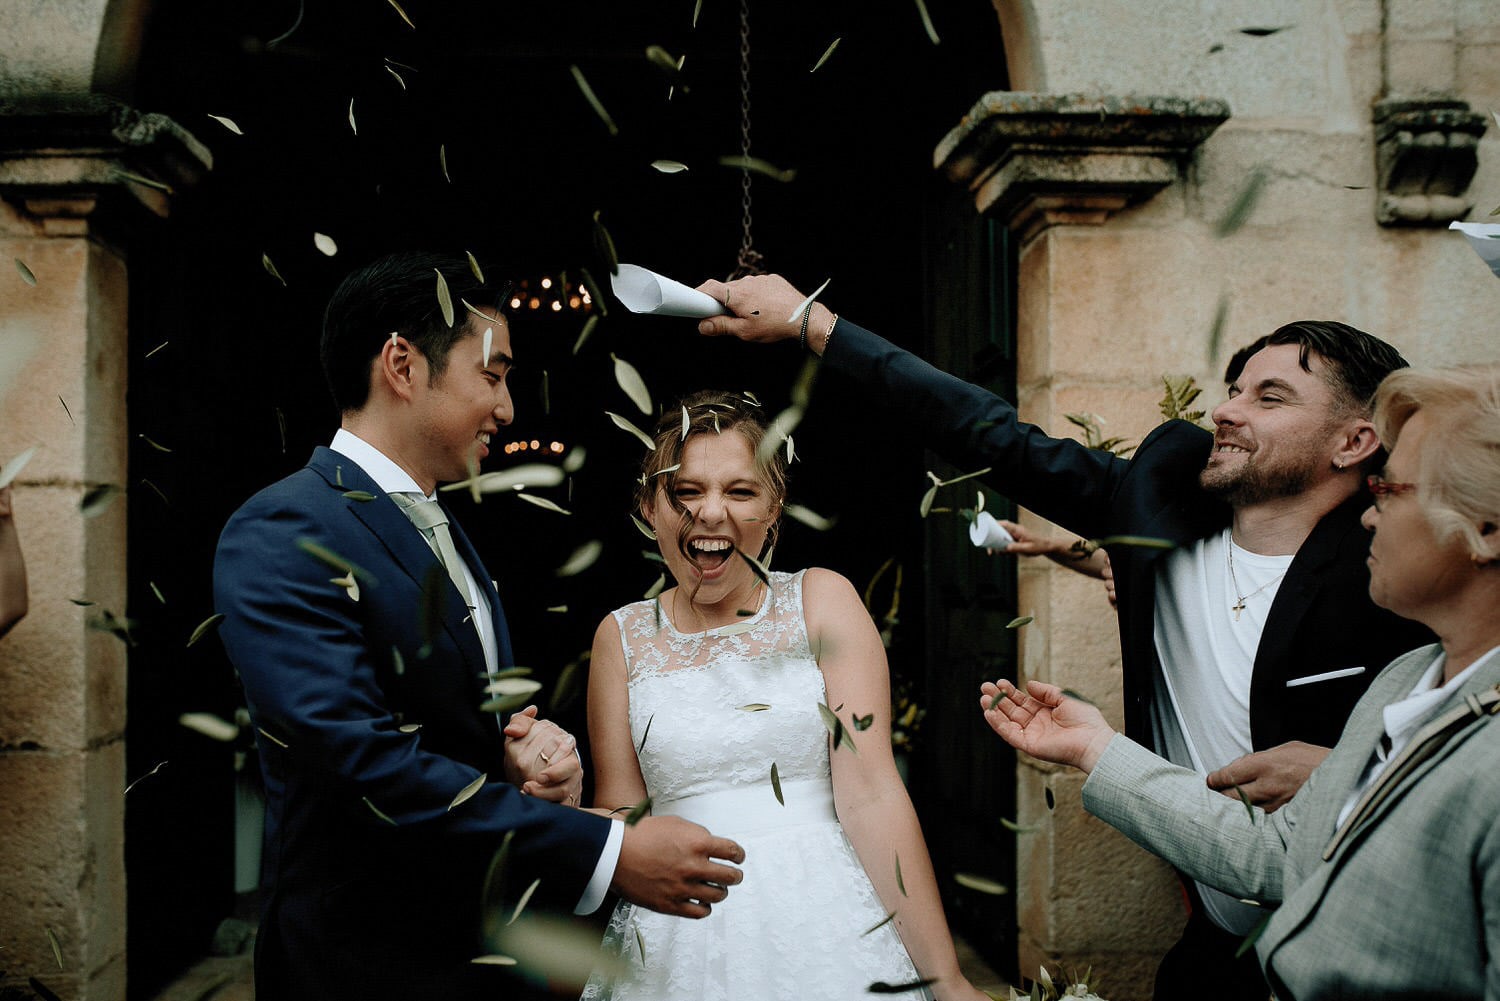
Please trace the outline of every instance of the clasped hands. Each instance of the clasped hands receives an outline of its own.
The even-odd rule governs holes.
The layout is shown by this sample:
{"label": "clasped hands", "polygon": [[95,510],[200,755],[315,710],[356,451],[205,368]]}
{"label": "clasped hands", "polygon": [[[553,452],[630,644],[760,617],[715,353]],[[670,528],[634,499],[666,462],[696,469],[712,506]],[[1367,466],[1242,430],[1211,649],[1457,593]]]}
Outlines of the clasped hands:
{"label": "clasped hands", "polygon": [[[1071,765],[1090,773],[1115,731],[1096,707],[1064,695],[1060,687],[1035,681],[1028,682],[1024,693],[1006,679],[981,685],[981,707],[987,723],[1003,739],[1017,749],[1042,760]],[[1243,794],[1251,803],[1271,813],[1289,801],[1329,752],[1328,748],[1293,740],[1266,750],[1245,755],[1205,777],[1208,787],[1234,799]]]}
{"label": "clasped hands", "polygon": [[552,721],[537,718],[538,708],[533,704],[513,715],[505,727],[505,777],[524,794],[552,802],[573,806],[580,806],[584,769],[576,752],[576,739]]}

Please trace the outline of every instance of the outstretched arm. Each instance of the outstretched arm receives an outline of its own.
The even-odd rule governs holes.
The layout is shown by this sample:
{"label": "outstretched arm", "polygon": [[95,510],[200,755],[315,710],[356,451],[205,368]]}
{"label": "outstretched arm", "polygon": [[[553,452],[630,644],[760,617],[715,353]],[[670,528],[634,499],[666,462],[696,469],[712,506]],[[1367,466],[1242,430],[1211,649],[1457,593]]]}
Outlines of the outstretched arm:
{"label": "outstretched arm", "polygon": [[[890,683],[884,650],[872,621],[850,583],[831,571],[812,569],[805,574],[803,599],[810,639],[824,675],[829,708],[843,706],[839,715],[858,751],[830,745],[835,802],[840,822],[887,911],[895,914],[894,923],[921,977],[938,979],[931,989],[939,1000],[981,1001],[985,996],[965,980],[958,966],[927,849],[913,807],[897,772],[891,749]],[[868,729],[855,731],[853,717],[874,717]],[[897,857],[902,871],[899,886],[896,873]]]}
{"label": "outstretched arm", "polygon": [[[1069,438],[1056,438],[1020,420],[1014,405],[988,390],[946,373],[846,319],[839,319],[825,306],[815,302],[807,312],[807,348],[824,356],[824,364],[857,383],[871,398],[888,400],[907,426],[943,457],[966,472],[988,469],[983,481],[1016,502],[1085,537],[1096,538],[1130,531],[1114,522],[1114,493],[1129,464],[1124,460]],[[730,283],[708,282],[699,288],[726,305],[736,315],[710,317],[699,322],[700,333],[712,336],[728,335],[756,343],[798,339],[805,296],[780,276],[768,275],[740,279]]]}

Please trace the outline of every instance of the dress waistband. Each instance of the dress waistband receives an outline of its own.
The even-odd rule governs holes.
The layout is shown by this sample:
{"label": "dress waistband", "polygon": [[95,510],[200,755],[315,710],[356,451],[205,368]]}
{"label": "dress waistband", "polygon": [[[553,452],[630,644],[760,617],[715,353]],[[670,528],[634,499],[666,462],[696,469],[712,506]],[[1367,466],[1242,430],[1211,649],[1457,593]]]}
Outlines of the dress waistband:
{"label": "dress waistband", "polygon": [[729,789],[689,796],[665,803],[653,804],[653,815],[680,816],[703,826],[717,836],[734,837],[801,825],[837,821],[831,784],[827,779],[800,780],[780,783],[785,805],[778,803],[768,778],[762,785]]}

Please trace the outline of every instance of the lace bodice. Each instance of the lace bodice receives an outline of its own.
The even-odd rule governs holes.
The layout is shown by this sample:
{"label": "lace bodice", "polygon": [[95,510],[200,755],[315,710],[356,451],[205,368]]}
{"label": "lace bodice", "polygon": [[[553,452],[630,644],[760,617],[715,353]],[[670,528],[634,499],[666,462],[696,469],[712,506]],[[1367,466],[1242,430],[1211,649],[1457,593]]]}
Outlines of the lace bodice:
{"label": "lace bodice", "polygon": [[680,633],[653,600],[635,603],[615,611],[624,649],[628,683],[630,723],[648,792],[657,804],[703,793],[752,786],[769,786],[771,763],[776,763],[780,782],[830,778],[826,731],[817,706],[826,699],[823,677],[810,646],[803,614],[801,573],[771,572],[769,590],[755,614],[740,622],[699,633]]}

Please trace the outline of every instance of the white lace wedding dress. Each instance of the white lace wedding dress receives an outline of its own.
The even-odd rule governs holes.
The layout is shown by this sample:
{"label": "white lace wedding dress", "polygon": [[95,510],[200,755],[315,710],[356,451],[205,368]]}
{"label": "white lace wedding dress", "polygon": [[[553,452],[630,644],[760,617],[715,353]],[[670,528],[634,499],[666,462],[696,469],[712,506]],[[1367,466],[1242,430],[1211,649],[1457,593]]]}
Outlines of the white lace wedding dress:
{"label": "white lace wedding dress", "polygon": [[[583,1001],[691,1001],[804,999],[866,1001],[871,983],[905,984],[919,979],[892,923],[883,924],[886,912],[834,814],[827,732],[817,705],[826,699],[822,673],[810,649],[802,607],[802,574],[771,573],[770,597],[745,621],[695,634],[678,633],[654,601],[637,602],[614,612],[624,643],[632,730],[655,815],[680,815],[745,848],[744,880],[702,921],[666,916],[621,901],[612,917],[604,942],[605,954],[619,957],[625,972],[612,983],[597,974],[584,991]],[[774,763],[784,804],[778,801],[771,778]],[[894,854],[871,864],[896,864]]]}

